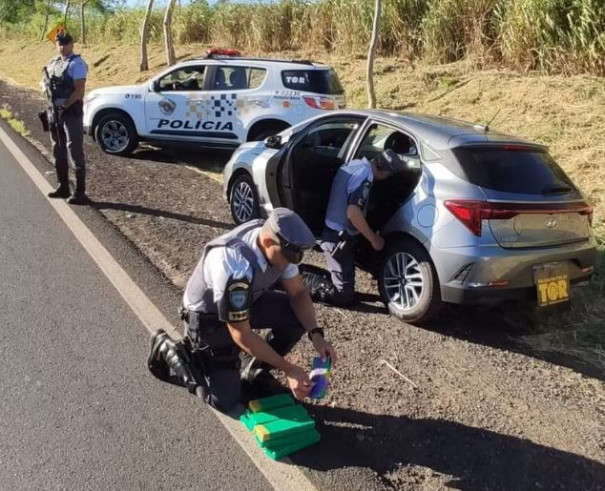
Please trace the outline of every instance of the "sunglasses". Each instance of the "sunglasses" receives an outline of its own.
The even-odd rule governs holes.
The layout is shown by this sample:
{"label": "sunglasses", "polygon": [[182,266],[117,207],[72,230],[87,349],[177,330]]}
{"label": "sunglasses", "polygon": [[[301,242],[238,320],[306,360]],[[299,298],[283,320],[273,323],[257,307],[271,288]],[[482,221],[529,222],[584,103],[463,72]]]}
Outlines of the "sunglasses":
{"label": "sunglasses", "polygon": [[303,260],[305,249],[302,249],[298,246],[292,244],[287,241],[282,237],[278,235],[279,245],[281,249],[281,253],[288,262],[292,264],[300,264]]}

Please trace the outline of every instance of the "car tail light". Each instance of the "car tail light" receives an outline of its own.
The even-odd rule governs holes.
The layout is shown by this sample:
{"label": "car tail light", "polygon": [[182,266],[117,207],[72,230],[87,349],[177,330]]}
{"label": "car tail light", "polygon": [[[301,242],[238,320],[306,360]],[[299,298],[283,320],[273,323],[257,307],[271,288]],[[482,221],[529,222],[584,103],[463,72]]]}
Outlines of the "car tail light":
{"label": "car tail light", "polygon": [[314,109],[331,110],[335,109],[335,103],[333,99],[325,97],[303,96],[303,98],[306,104]]}
{"label": "car tail light", "polygon": [[467,200],[446,200],[444,206],[476,236],[481,236],[482,232],[482,220],[507,220],[522,214],[544,214],[567,213],[577,213],[587,216],[591,227],[592,225],[593,208],[585,203],[537,204],[495,203],[483,201]]}

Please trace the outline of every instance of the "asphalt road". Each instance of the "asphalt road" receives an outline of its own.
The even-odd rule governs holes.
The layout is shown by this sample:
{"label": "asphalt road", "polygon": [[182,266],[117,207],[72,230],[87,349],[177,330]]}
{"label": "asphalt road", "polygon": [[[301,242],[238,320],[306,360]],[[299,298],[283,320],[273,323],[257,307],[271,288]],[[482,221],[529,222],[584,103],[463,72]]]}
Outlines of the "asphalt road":
{"label": "asphalt road", "polygon": [[210,411],[181,388],[157,382],[147,371],[144,364],[148,341],[147,331],[4,146],[0,142],[0,307],[3,323],[0,333],[0,357],[2,369],[0,380],[0,480],[2,489],[267,489],[269,484]]}

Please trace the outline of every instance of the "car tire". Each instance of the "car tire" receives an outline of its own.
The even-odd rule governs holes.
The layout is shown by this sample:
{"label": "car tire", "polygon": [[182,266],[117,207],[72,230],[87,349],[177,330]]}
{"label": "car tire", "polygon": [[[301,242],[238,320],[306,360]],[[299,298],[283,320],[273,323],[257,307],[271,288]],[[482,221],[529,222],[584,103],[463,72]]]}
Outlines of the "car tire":
{"label": "car tire", "polygon": [[[401,320],[413,324],[424,324],[435,318],[441,309],[442,305],[438,276],[429,255],[423,247],[411,238],[400,238],[387,243],[378,271],[378,282],[381,296],[390,313]],[[405,283],[401,283],[401,279],[405,279]]]}
{"label": "car tire", "polygon": [[258,194],[251,176],[247,173],[242,173],[236,177],[231,187],[229,199],[231,214],[234,222],[238,225],[260,217],[260,210]]}
{"label": "car tire", "polygon": [[129,155],[138,146],[138,136],[134,125],[132,121],[127,115],[116,112],[105,115],[101,118],[95,128],[95,138],[102,150],[106,153],[113,155]]}

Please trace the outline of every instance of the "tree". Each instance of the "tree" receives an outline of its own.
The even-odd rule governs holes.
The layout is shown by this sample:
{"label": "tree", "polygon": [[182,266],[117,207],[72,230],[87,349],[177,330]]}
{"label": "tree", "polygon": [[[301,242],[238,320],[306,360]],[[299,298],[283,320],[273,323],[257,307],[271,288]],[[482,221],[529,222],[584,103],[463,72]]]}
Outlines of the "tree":
{"label": "tree", "polygon": [[88,3],[91,0],[81,0],[81,6],[80,4],[81,10],[81,41],[83,45],[86,45],[86,36],[85,15],[85,8]]}
{"label": "tree", "polygon": [[375,0],[375,9],[372,34],[371,38],[367,64],[367,79],[368,101],[368,107],[372,109],[376,108],[376,100],[373,76],[373,71],[374,61],[379,34],[381,10],[381,0]]}
{"label": "tree", "polygon": [[168,0],[163,23],[164,29],[165,45],[166,49],[167,61],[168,66],[172,66],[175,62],[175,54],[172,35],[171,27],[172,19],[172,15],[175,3],[176,0]]}
{"label": "tree", "polygon": [[141,29],[141,56],[140,71],[147,71],[148,69],[147,43],[149,30],[149,24],[151,16],[154,0],[148,0],[147,6],[146,10],[145,15]]}
{"label": "tree", "polygon": [[66,1],[64,9],[64,18],[63,25],[67,30],[67,23],[68,15],[70,4],[70,0],[66,0]]}
{"label": "tree", "polygon": [[54,1],[52,0],[47,0],[45,7],[45,18],[40,40],[43,41],[46,37],[48,29],[48,26],[49,18],[52,8]]}

